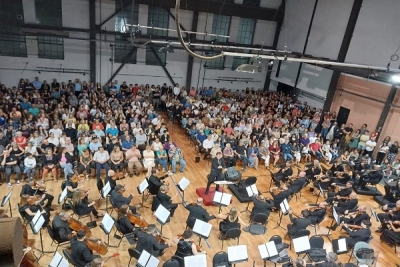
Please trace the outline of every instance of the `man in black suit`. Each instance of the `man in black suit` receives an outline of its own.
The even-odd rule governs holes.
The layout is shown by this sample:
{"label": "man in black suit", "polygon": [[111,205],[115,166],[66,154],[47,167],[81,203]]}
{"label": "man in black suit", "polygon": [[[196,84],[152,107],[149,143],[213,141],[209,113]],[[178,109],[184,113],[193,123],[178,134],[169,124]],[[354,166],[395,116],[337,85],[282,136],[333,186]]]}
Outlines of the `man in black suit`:
{"label": "man in black suit", "polygon": [[280,169],[278,172],[274,173],[271,172],[275,185],[278,186],[280,185],[280,181],[285,182],[287,181],[289,177],[293,175],[293,170],[291,166],[291,163],[292,162],[288,161],[285,163],[285,167]]}
{"label": "man in black suit", "polygon": [[153,167],[152,172],[148,180],[148,189],[150,193],[154,195],[157,194],[161,186],[165,184],[156,176],[157,170],[158,169],[154,168]]}
{"label": "man in black suit", "polygon": [[67,212],[63,211],[62,211],[57,215],[55,215],[52,222],[52,226],[55,237],[56,240],[61,242],[69,240],[74,236],[72,235],[76,235],[76,232],[74,231],[69,227],[68,220],[70,216]]}
{"label": "man in black suit", "polygon": [[[217,180],[219,180],[222,174],[223,169],[224,170],[226,171],[226,167],[225,162],[222,158],[222,154],[221,152],[217,152],[216,155],[216,157],[212,158],[211,171],[208,177],[208,180],[206,189],[205,193],[206,195],[208,194],[210,185]],[[220,190],[219,189],[219,185],[217,183],[216,187],[216,191]]]}
{"label": "man in black suit", "polygon": [[290,188],[293,194],[298,193],[303,187],[306,183],[306,173],[304,172],[300,172],[299,175],[299,177],[290,184]]}
{"label": "man in black suit", "polygon": [[[270,188],[270,194],[272,195],[275,208],[279,209],[279,206],[282,201],[290,196],[292,192],[291,191],[286,184],[283,184],[282,188],[280,189],[276,187]],[[274,190],[275,190],[278,189],[279,193],[277,194],[275,194]]]}
{"label": "man in black suit", "polygon": [[84,267],[88,264],[92,262],[96,257],[92,253],[84,242],[84,241],[86,237],[86,233],[84,230],[80,230],[77,234],[77,238],[75,238],[71,239],[70,244],[71,242],[71,254],[78,267]]}
{"label": "man in black suit", "polygon": [[47,203],[44,207],[49,209],[51,211],[55,210],[52,208],[51,207],[53,199],[54,201],[54,196],[45,192],[47,191],[39,188],[35,189],[31,187],[35,185],[35,183],[33,179],[27,179],[26,182],[28,182],[24,185],[23,185],[20,193],[20,197],[22,197],[24,195],[34,196],[35,195],[40,195],[41,197],[40,206],[41,204],[42,207],[47,199]]}
{"label": "man in black suit", "polygon": [[341,227],[348,233],[349,237],[346,237],[346,242],[349,247],[354,247],[356,243],[361,241],[365,242],[369,239],[371,235],[371,231],[370,229],[371,225],[372,225],[370,221],[366,220],[365,220],[361,222],[361,226],[362,228],[358,230],[353,230],[349,228],[347,224],[345,224]]}
{"label": "man in black suit", "polygon": [[176,204],[172,203],[172,199],[176,197],[178,194],[171,198],[168,194],[167,196],[168,186],[164,185],[162,185],[157,195],[158,200],[159,200],[161,205],[163,205],[166,209],[170,211],[170,216],[173,217],[175,211],[178,206],[178,204]]}
{"label": "man in black suit", "polygon": [[[358,207],[358,209],[353,212],[349,212],[345,215],[347,216],[340,216],[340,222],[342,222],[346,224],[356,225],[360,226],[362,221],[366,220],[369,221],[370,221],[370,217],[367,213],[367,207],[366,205],[362,205]],[[338,225],[336,223],[331,227],[332,231],[336,229]]]}
{"label": "man in black suit", "polygon": [[289,235],[290,236],[292,237],[298,230],[305,229],[311,224],[311,221],[308,219],[301,216],[299,217],[301,218],[293,218],[292,211],[293,210],[289,209],[289,217],[292,224],[288,224],[287,227]]}
{"label": "man in black suit", "polygon": [[359,182],[360,189],[365,189],[366,187],[367,183],[376,184],[380,182],[383,178],[383,174],[381,170],[381,166],[379,165],[375,165],[373,170],[369,171],[369,172],[362,175],[361,176]]}
{"label": "man in black suit", "polygon": [[307,179],[314,181],[315,181],[317,175],[320,175],[321,171],[320,165],[318,160],[314,160],[313,164],[310,166],[306,166],[306,171],[305,169]]}
{"label": "man in black suit", "polygon": [[[327,203],[332,204],[333,201],[337,201],[338,197],[347,197],[352,193],[353,189],[353,182],[351,181],[347,181],[345,187],[340,188],[337,193],[335,192],[330,192],[328,193],[328,197],[326,200]],[[337,185],[333,183],[332,186],[336,186]]]}
{"label": "man in black suit", "polygon": [[167,243],[162,244],[158,241],[154,235],[156,235],[156,226],[152,224],[149,224],[145,232],[138,228],[134,230],[134,234],[137,236],[138,240],[136,248],[140,253],[144,250],[145,250],[155,257],[162,256],[164,253],[164,249],[169,247],[171,246]]}
{"label": "man in black suit", "polygon": [[335,208],[336,211],[341,214],[347,214],[347,213],[355,211],[357,208],[358,203],[357,194],[354,192],[350,194],[348,198],[343,199],[339,199],[336,207]]}
{"label": "man in black suit", "polygon": [[119,208],[123,205],[128,205],[132,213],[138,216],[140,216],[140,214],[136,212],[136,207],[129,205],[131,201],[133,197],[133,196],[132,192],[129,196],[130,197],[124,197],[123,194],[125,191],[126,190],[124,185],[118,184],[112,192],[111,190],[111,200],[113,201],[117,208]]}
{"label": "man in black suit", "polygon": [[324,202],[322,202],[318,204],[311,204],[307,210],[303,210],[302,213],[303,218],[309,219],[312,225],[313,224],[314,225],[319,223],[325,218],[326,214],[326,208],[328,205],[328,203]]}
{"label": "man in black suit", "polygon": [[250,218],[259,213],[266,214],[268,219],[270,213],[270,209],[274,207],[274,202],[271,200],[270,199],[266,200],[264,196],[261,194],[253,198],[253,203],[254,205],[252,211],[251,209],[251,213]]}
{"label": "man in black suit", "polygon": [[188,226],[193,229],[194,224],[196,219],[206,222],[216,218],[215,215],[209,215],[209,214],[203,206],[202,207],[203,200],[202,198],[198,198],[196,203],[193,203],[188,205],[187,204],[185,208],[189,211],[189,215],[187,221],[186,220],[187,226]]}

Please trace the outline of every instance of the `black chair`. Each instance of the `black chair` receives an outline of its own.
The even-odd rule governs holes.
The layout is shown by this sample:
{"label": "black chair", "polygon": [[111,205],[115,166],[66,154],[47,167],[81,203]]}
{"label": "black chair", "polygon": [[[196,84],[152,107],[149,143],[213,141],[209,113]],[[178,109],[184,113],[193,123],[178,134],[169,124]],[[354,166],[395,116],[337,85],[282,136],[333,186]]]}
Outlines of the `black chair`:
{"label": "black chair", "polygon": [[319,236],[320,235],[315,235],[310,238],[310,247],[313,248],[323,248],[324,244],[324,240],[323,237]]}
{"label": "black chair", "polygon": [[[287,256],[285,257],[279,257],[279,261],[275,260],[275,258],[267,259],[269,260],[264,260],[264,267],[266,267],[266,262],[269,261],[275,264],[273,265],[276,267],[277,263],[283,263],[291,261],[291,258]],[[282,238],[282,237],[278,235],[273,235],[269,240],[269,241],[273,241],[275,244],[275,246],[281,245],[283,243]],[[279,249],[278,250],[279,252]]]}
{"label": "black chair", "polygon": [[320,220],[322,221],[320,221],[315,224],[311,224],[310,226],[314,228],[315,236],[317,233],[317,228],[319,228],[319,225],[325,220],[326,216],[326,213],[325,216]]}
{"label": "black chair", "polygon": [[89,217],[91,221],[92,223],[93,221],[91,214],[91,213],[86,214],[82,215],[79,215],[77,212],[76,208],[70,200],[68,200],[68,203],[71,207],[74,214],[75,215],[79,218],[77,219],[80,220],[82,218]]}
{"label": "black chair", "polygon": [[231,263],[230,265],[228,258],[228,254],[226,252],[222,251],[221,251],[217,253],[216,253],[213,258],[213,267],[231,267]]}
{"label": "black chair", "polygon": [[134,258],[137,260],[138,260],[141,254],[140,252],[133,248],[128,248],[128,251],[130,258],[128,265],[129,267],[130,265],[130,263],[133,257]]}
{"label": "black chair", "polygon": [[133,236],[134,233],[123,234],[121,231],[120,226],[118,222],[119,221],[115,221],[115,224],[116,230],[114,234],[114,237],[116,237],[118,231],[118,234],[117,239],[121,239],[120,240],[117,246],[118,247],[119,247],[123,239],[126,238],[130,244],[128,237]]}
{"label": "black chair", "polygon": [[256,223],[263,225],[264,229],[264,235],[266,231],[266,226],[268,218],[267,214],[261,213],[256,213],[252,218],[250,222],[250,227],[251,229],[251,224]]}
{"label": "black chair", "polygon": [[181,267],[185,267],[184,258],[176,255],[175,255],[170,259],[173,259],[179,262],[179,266]]}
{"label": "black chair", "polygon": [[310,231],[306,229],[299,229],[293,236],[289,236],[291,237],[290,247],[291,249],[292,241],[295,238],[306,236],[309,236],[310,235]]}
{"label": "black chair", "polygon": [[278,235],[276,235],[272,236],[269,240],[270,241],[274,241],[275,245],[283,244],[282,243],[282,237]]}
{"label": "black chair", "polygon": [[153,202],[151,207],[151,211],[153,211],[153,212],[157,210],[158,206],[161,204],[158,198],[156,197],[158,196],[154,196],[153,198]]}
{"label": "black chair", "polygon": [[117,206],[111,197],[109,198],[112,208],[112,212],[111,210],[110,216],[112,214],[114,210],[118,210],[118,207]]}
{"label": "black chair", "polygon": [[52,241],[51,246],[52,246],[54,242],[57,245],[55,250],[54,252],[54,256],[57,251],[60,245],[70,244],[68,243],[71,241],[67,240],[63,241],[58,241],[55,237],[55,235],[53,229],[50,225],[51,224],[47,224],[46,227],[50,237],[51,237]]}
{"label": "black chair", "polygon": [[63,252],[64,256],[70,264],[71,264],[75,267],[75,266],[79,266],[77,264],[70,253],[67,249],[64,249]]}
{"label": "black chair", "polygon": [[23,224],[26,226],[29,222],[26,218],[24,214],[25,213],[21,211],[21,207],[19,203],[17,203],[17,209],[20,215],[20,216],[23,220]]}
{"label": "black chair", "polygon": [[169,260],[168,260],[165,262],[164,263],[162,266],[165,267],[180,267],[180,263],[175,259],[171,259]]}
{"label": "black chair", "polygon": [[233,229],[229,229],[225,234],[222,234],[222,250],[224,246],[224,240],[229,239],[238,239],[237,244],[239,244],[240,234],[241,236],[241,230],[238,228],[231,228]]}

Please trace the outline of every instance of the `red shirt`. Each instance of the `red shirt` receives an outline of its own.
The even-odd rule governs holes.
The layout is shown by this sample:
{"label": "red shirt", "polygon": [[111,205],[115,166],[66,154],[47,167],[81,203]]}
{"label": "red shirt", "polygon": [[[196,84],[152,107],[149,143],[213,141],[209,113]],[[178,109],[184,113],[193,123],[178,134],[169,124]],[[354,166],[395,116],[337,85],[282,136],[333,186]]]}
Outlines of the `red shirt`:
{"label": "red shirt", "polygon": [[314,151],[319,151],[319,150],[321,147],[322,146],[318,143],[312,143],[311,145],[310,143],[310,148]]}

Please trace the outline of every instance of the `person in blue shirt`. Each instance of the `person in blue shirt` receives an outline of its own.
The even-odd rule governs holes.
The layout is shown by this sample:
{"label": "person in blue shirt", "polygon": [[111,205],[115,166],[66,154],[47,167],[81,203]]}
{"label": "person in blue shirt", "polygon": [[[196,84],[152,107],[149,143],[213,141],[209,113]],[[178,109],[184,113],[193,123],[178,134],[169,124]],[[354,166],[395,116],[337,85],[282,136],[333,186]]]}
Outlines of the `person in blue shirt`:
{"label": "person in blue shirt", "polygon": [[80,79],[76,79],[74,86],[75,94],[76,98],[77,96],[78,98],[81,93],[82,89],[82,85]]}
{"label": "person in blue shirt", "polygon": [[29,110],[30,107],[31,109],[31,103],[29,102],[28,101],[25,97],[23,100],[23,102],[20,102],[20,105],[23,110]]}
{"label": "person in blue shirt", "polygon": [[293,161],[294,158],[293,157],[291,153],[292,149],[292,145],[290,144],[288,139],[285,139],[284,143],[281,146],[281,151],[283,154],[284,161]]}
{"label": "person in blue shirt", "polygon": [[213,93],[213,88],[211,87],[209,87],[206,94],[208,98],[209,97],[212,97]]}
{"label": "person in blue shirt", "polygon": [[32,106],[28,109],[28,113],[32,114],[34,117],[38,117],[36,116],[38,115],[40,111],[36,105],[37,104],[32,104]]}
{"label": "person in blue shirt", "polygon": [[135,146],[135,144],[130,135],[126,135],[125,139],[122,142],[121,147],[122,145],[122,150],[125,151],[129,150],[134,144]]}
{"label": "person in blue shirt", "polygon": [[118,128],[113,125],[112,126],[106,129],[106,135],[110,134],[109,133],[113,136],[118,136],[119,131]]}
{"label": "person in blue shirt", "polygon": [[32,83],[35,89],[37,90],[41,90],[42,84],[42,83],[43,82],[39,81],[39,77],[35,77],[35,79]]}
{"label": "person in blue shirt", "polygon": [[197,136],[197,139],[199,143],[199,146],[202,146],[204,140],[208,138],[207,137],[202,130]]}

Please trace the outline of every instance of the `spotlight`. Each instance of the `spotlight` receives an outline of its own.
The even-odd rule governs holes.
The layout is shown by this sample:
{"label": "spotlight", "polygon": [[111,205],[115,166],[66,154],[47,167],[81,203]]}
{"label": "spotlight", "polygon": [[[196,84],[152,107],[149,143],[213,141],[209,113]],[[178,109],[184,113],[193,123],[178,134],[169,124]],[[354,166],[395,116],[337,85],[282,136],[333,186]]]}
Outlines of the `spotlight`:
{"label": "spotlight", "polygon": [[391,82],[396,84],[400,84],[400,74],[395,74],[397,75],[392,75],[391,78]]}
{"label": "spotlight", "polygon": [[242,64],[235,70],[238,72],[250,73],[254,73],[258,72],[258,73],[262,71],[262,67],[257,65],[246,64]]}
{"label": "spotlight", "polygon": [[269,61],[268,65],[271,66],[273,66],[274,62],[272,59],[271,61]]}

